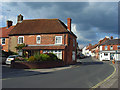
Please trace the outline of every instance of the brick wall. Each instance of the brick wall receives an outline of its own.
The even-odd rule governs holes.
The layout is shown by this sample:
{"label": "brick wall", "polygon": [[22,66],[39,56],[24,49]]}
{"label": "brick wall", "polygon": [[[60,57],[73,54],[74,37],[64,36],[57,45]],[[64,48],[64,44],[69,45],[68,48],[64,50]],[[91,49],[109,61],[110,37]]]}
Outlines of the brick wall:
{"label": "brick wall", "polygon": [[10,51],[15,52],[17,52],[15,47],[17,46],[17,36],[10,36],[9,39],[9,46],[8,46]]}
{"label": "brick wall", "polygon": [[[73,35],[67,34],[44,34],[40,35],[41,37],[41,43],[39,44],[36,43],[36,37],[39,35],[24,35],[24,43],[28,45],[42,45],[55,44],[55,36],[62,36],[62,43],[63,45],[67,45],[67,47],[64,51],[63,49],[63,58],[66,63],[70,64],[72,61],[72,51],[73,51],[77,52],[76,51],[77,46],[76,39]],[[17,46],[18,42],[18,36],[10,36],[10,42],[9,46],[10,48],[9,49],[14,52],[17,52],[15,48]],[[73,47],[73,37],[75,40],[75,47]],[[70,43],[68,46],[69,41]],[[71,39],[68,39],[69,38]]]}
{"label": "brick wall", "polygon": [[[24,35],[24,43],[28,45],[42,45],[55,44],[55,36],[62,36],[62,44],[66,44],[66,39],[65,41],[66,35],[64,34],[44,34],[40,35],[41,37],[41,43],[39,44],[36,43],[36,37],[39,35]],[[10,36],[10,45],[9,43],[10,50],[16,52],[15,46],[16,47],[18,43],[18,37],[20,36]]]}
{"label": "brick wall", "polygon": [[[73,35],[67,34],[66,40],[67,39],[67,44],[68,46],[67,46],[66,53],[67,53],[67,57],[66,58],[67,58],[67,62],[68,64],[71,64],[72,61],[72,51],[78,52],[76,50],[77,48],[76,38]],[[75,39],[75,47],[73,47],[73,39]],[[68,45],[68,43],[69,41],[68,41],[69,39],[68,38],[70,38],[70,44]],[[77,57],[75,58],[75,61],[76,61]],[[76,53],[77,54],[77,53]],[[77,55],[76,56],[77,56]]]}
{"label": "brick wall", "polygon": [[[2,50],[4,50],[4,51],[8,52],[8,48],[9,38],[5,38],[5,45],[2,45]],[[1,44],[1,37],[0,39],[0,46]]]}
{"label": "brick wall", "polygon": [[[113,46],[113,50],[118,50],[117,47],[119,45],[107,45],[107,49],[108,50],[110,50],[110,46]],[[103,45],[102,48],[102,50],[105,50],[105,47],[106,45]]]}

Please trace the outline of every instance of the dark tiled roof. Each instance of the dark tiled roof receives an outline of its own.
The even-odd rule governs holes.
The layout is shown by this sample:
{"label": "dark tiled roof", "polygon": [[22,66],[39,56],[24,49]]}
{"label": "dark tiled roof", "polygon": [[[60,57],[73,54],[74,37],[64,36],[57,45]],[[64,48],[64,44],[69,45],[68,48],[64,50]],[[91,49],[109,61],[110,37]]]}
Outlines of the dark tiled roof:
{"label": "dark tiled roof", "polygon": [[99,44],[96,44],[92,46],[92,49],[96,48],[98,45]]}
{"label": "dark tiled roof", "polygon": [[120,39],[111,39],[113,40],[109,40],[103,43],[102,45],[120,45]]}
{"label": "dark tiled roof", "polygon": [[0,28],[0,37],[5,37],[3,38],[8,37],[8,35],[10,32],[15,26],[10,26],[9,28],[5,27]]}
{"label": "dark tiled roof", "polygon": [[40,49],[44,50],[42,49],[46,50],[50,50],[54,49],[52,50],[59,49],[57,50],[61,49],[65,49],[65,46],[29,46],[21,48],[24,50],[33,50],[38,49],[36,50]]}
{"label": "dark tiled roof", "polygon": [[109,40],[109,38],[106,38],[105,36],[105,38],[101,40],[98,42],[98,46],[99,46]]}
{"label": "dark tiled roof", "polygon": [[67,26],[61,21],[58,19],[32,19],[30,20],[23,20],[22,23],[17,24],[15,28],[11,31],[9,35],[23,35],[30,34],[28,35],[33,34],[48,34],[51,33],[49,34],[54,33],[69,33],[75,36],[76,38],[76,35],[71,32],[70,33],[67,29]]}

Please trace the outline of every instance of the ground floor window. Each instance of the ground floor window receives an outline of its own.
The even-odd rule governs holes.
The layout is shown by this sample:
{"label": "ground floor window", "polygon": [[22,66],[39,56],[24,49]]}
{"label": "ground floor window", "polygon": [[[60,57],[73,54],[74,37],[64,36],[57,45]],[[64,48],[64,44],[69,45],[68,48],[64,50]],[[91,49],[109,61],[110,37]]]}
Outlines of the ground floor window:
{"label": "ground floor window", "polygon": [[62,50],[43,50],[43,53],[53,53],[60,59],[62,59]]}
{"label": "ground floor window", "polygon": [[72,54],[72,60],[75,60],[75,51],[73,51]]}
{"label": "ground floor window", "polygon": [[5,38],[0,39],[2,40],[1,43],[3,45],[5,45]]}

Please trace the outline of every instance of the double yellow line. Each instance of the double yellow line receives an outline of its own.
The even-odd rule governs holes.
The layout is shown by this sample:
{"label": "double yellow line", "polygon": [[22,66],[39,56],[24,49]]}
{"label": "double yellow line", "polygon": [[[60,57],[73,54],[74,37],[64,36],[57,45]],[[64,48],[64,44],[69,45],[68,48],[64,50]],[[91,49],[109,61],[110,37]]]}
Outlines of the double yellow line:
{"label": "double yellow line", "polygon": [[[109,76],[105,79],[94,86],[90,89],[88,90],[93,90],[99,86],[110,78],[115,74],[116,70],[115,66],[113,65],[112,65],[114,68],[114,72]],[[110,65],[111,65],[111,64],[110,63]]]}

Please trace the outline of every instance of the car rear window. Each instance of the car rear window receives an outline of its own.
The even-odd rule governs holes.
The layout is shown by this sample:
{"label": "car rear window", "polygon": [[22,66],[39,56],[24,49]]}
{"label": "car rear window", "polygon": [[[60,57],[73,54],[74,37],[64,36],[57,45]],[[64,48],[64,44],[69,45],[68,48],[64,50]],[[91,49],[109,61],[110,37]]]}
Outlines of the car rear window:
{"label": "car rear window", "polygon": [[9,56],[9,58],[15,58],[15,56]]}

